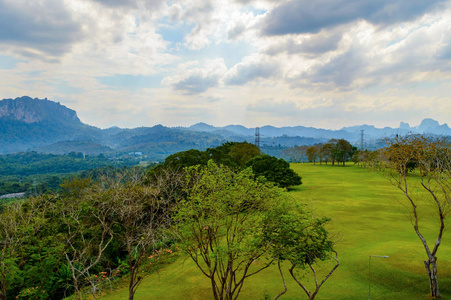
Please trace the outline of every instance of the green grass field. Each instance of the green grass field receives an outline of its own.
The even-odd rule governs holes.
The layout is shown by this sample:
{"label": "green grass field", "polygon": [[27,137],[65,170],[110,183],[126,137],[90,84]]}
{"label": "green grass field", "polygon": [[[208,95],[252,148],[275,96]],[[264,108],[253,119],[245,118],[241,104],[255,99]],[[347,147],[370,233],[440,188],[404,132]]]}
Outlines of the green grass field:
{"label": "green grass field", "polygon": [[[315,299],[366,299],[368,295],[368,261],[370,255],[388,255],[390,258],[371,258],[371,299],[428,299],[429,289],[428,280],[423,262],[426,256],[423,246],[412,228],[406,208],[401,204],[405,202],[404,195],[379,174],[351,165],[345,167],[305,164],[293,164],[292,168],[303,177],[303,185],[290,192],[296,201],[309,204],[316,214],[333,218],[328,228],[337,240],[336,249],[339,253],[340,267],[324,285]],[[156,273],[148,276],[140,286],[135,296],[136,300],[169,299],[212,299],[209,282],[190,260],[182,256],[178,260]],[[273,266],[246,281],[239,299],[262,299],[266,293],[273,299],[283,288],[277,268]],[[451,237],[447,229],[438,253],[438,277],[442,299],[451,299]],[[434,230],[437,222],[431,219],[431,214],[425,213],[422,217],[422,227],[429,243],[435,242]],[[279,299],[306,299],[306,295],[285,272],[289,292]],[[127,299],[127,289],[121,289],[100,298],[106,300]],[[303,281],[309,280],[312,285],[312,277],[305,277]],[[321,267],[325,270],[329,266],[325,263]]]}

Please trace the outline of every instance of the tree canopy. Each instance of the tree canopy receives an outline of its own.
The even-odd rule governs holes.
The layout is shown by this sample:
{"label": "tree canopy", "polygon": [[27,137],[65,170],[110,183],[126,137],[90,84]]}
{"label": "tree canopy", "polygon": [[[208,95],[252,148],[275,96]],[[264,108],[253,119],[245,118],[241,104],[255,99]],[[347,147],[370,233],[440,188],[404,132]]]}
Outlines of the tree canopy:
{"label": "tree canopy", "polygon": [[[264,216],[278,200],[283,197],[282,191],[271,184],[255,181],[252,173],[249,168],[237,173],[223,165],[218,165],[211,161],[205,166],[194,166],[188,169],[187,186],[187,198],[179,203],[176,215],[178,232],[180,237],[180,245],[196,264],[203,274],[210,279],[214,299],[236,299],[242,289],[245,279],[270,266],[270,261],[264,262],[263,257],[269,247],[269,243],[263,239]],[[259,259],[259,264],[253,265]]]}
{"label": "tree canopy", "polygon": [[263,176],[269,181],[276,183],[280,187],[286,188],[290,186],[294,186],[302,184],[301,177],[295,172],[291,169],[289,163],[282,159],[278,159],[275,157],[267,155],[261,155],[254,158],[247,162],[247,166],[251,167],[255,176]]}

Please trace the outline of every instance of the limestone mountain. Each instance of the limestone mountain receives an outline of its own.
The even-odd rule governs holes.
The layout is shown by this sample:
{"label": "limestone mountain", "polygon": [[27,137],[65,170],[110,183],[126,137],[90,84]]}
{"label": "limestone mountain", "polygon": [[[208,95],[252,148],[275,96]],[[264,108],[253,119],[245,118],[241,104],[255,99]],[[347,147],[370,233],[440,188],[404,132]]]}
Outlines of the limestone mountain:
{"label": "limestone mountain", "polygon": [[0,119],[5,120],[16,121],[23,122],[27,124],[42,123],[53,123],[77,126],[82,124],[75,111],[64,106],[59,103],[47,100],[47,98],[42,100],[37,98],[33,99],[27,96],[26,96],[14,99],[5,99],[0,102]]}
{"label": "limestone mountain", "polygon": [[0,153],[8,153],[28,150],[32,148],[50,144],[61,141],[72,140],[98,140],[102,135],[101,130],[97,128],[84,124],[80,121],[75,111],[55,102],[45,99],[35,99],[25,96],[20,98],[10,99],[5,99],[0,102]]}

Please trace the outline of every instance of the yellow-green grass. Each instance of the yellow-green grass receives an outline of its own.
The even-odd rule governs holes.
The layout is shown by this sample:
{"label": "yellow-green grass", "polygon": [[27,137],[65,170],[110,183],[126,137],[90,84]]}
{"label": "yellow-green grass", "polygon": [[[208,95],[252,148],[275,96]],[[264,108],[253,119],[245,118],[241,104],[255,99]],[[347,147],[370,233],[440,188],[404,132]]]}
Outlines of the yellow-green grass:
{"label": "yellow-green grass", "polygon": [[[370,255],[388,255],[389,258],[371,258],[371,299],[428,299],[429,287],[424,262],[426,256],[423,246],[414,231],[410,221],[404,195],[379,174],[354,166],[339,167],[327,165],[293,164],[292,168],[303,177],[303,185],[290,192],[295,201],[308,204],[315,210],[315,214],[332,218],[328,228],[332,235],[337,237],[336,249],[339,254],[340,266],[337,270],[321,289],[316,299],[365,299],[368,295],[368,264]],[[147,276],[137,292],[134,299],[212,299],[209,281],[190,260],[183,256],[174,263],[154,274]],[[283,288],[276,265],[245,281],[240,299],[262,299],[266,293],[273,299]],[[451,299],[451,236],[447,230],[438,253],[438,279],[443,299]],[[431,219],[432,213],[424,213],[419,229],[424,228],[424,232],[429,243],[435,242],[437,221]],[[285,269],[288,292],[281,299],[306,299],[305,293],[294,282]],[[101,298],[106,300],[127,299],[127,289],[121,289]],[[304,277],[302,280],[313,286],[312,277]]]}

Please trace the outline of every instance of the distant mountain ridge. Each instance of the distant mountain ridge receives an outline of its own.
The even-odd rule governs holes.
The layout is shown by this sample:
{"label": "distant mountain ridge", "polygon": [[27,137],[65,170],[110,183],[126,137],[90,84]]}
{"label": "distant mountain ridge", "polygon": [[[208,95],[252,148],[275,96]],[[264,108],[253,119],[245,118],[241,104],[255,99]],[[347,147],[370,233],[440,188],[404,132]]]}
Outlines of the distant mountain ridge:
{"label": "distant mountain ridge", "polygon": [[[149,158],[153,160],[162,160],[169,154],[190,149],[204,150],[210,147],[215,147],[227,141],[245,141],[253,143],[255,138],[255,128],[249,128],[239,125],[230,125],[222,127],[217,127],[204,123],[198,123],[188,127],[181,127],[171,128],[160,125],[130,129],[124,129],[117,127],[112,127],[104,130],[82,123],[74,110],[51,100],[34,98],[25,96],[13,99],[5,99],[0,101],[0,154],[32,150],[45,153],[63,154],[73,151],[89,154],[109,153],[113,155],[119,153],[138,152],[147,153]],[[407,123],[401,122],[399,128],[377,128],[371,125],[345,127],[339,130],[331,130],[300,126],[278,127],[267,125],[260,127],[260,140],[264,152],[279,151],[283,148],[295,146],[308,145],[327,141],[332,138],[345,139],[356,145],[360,143],[362,130],[364,135],[365,146],[369,148],[377,148],[379,139],[397,134],[418,133],[427,133],[451,136],[451,130],[446,123],[441,125],[434,119],[424,119],[419,126],[412,127]]]}

